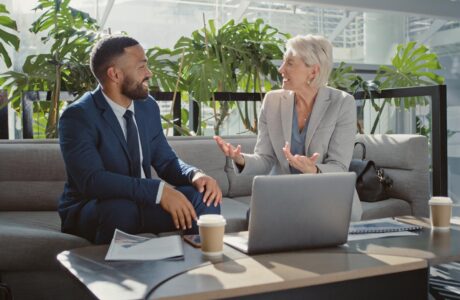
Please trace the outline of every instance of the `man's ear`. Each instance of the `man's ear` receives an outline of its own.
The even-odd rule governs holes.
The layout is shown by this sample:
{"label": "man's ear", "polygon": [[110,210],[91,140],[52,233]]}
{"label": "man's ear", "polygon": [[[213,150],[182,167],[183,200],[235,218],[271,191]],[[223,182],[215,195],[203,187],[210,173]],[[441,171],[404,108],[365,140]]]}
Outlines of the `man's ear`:
{"label": "man's ear", "polygon": [[114,66],[112,66],[107,69],[106,73],[108,80],[109,80],[115,83],[119,83],[121,79],[121,75],[120,70],[119,70]]}

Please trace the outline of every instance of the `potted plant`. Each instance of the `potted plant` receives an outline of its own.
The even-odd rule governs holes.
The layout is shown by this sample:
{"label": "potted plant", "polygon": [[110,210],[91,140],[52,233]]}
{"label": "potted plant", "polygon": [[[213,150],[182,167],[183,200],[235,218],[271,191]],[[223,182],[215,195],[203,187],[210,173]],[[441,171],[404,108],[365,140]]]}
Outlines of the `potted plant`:
{"label": "potted plant", "polygon": [[[214,120],[214,133],[218,134],[221,125],[233,107],[237,107],[244,124],[248,130],[257,131],[257,126],[249,123],[249,112],[246,105],[244,113],[239,104],[232,102],[214,100],[214,92],[234,92],[240,89],[247,91],[251,90],[261,92],[263,88],[270,90],[271,82],[267,79],[280,80],[272,60],[282,58],[281,46],[285,43],[280,36],[288,36],[268,25],[263,25],[263,21],[259,19],[254,22],[245,20],[237,24],[232,19],[217,30],[213,20],[209,20],[208,27],[194,31],[190,37],[181,37],[175,45],[175,50],[184,55],[182,73],[183,83],[188,92],[199,102],[212,107]],[[257,124],[257,115],[253,124]]]}
{"label": "potted plant", "polygon": [[[373,108],[377,113],[370,131],[371,134],[375,133],[386,104],[398,106],[403,102],[406,109],[420,105],[427,105],[429,101],[424,97],[412,97],[404,100],[400,98],[384,99],[380,105],[378,105],[372,95],[372,91],[378,91],[389,88],[420,86],[434,84],[443,84],[445,79],[434,72],[442,68],[440,63],[436,54],[430,53],[428,48],[424,45],[417,45],[416,42],[410,42],[406,44],[401,44],[397,46],[395,56],[391,59],[391,66],[381,65],[374,80],[366,81],[356,74],[352,67],[347,65],[343,62],[336,68],[332,71],[329,81],[329,85],[336,88],[344,90],[353,94],[361,90],[370,98],[370,102]],[[422,121],[418,118],[417,125],[421,133],[426,135],[429,130],[423,127]],[[358,132],[363,133],[362,128],[358,122]]]}
{"label": "potted plant", "polygon": [[51,90],[51,98],[46,127],[46,138],[57,138],[57,121],[59,117],[60,94],[62,90],[70,91],[78,97],[88,90],[92,89],[96,84],[88,65],[90,47],[99,37],[97,22],[86,13],[75,9],[70,6],[70,0],[39,0],[39,5],[33,9],[43,12],[31,26],[30,31],[37,34],[43,32],[47,34],[41,39],[43,43],[52,43],[49,53],[28,56],[22,68],[22,72],[10,71],[3,73],[0,77],[0,85],[9,91],[11,101],[18,105],[24,91],[46,91]]}
{"label": "potted plant", "polygon": [[[387,66],[383,65],[379,67],[375,80],[380,82],[380,89],[400,87],[407,87],[440,84],[444,84],[444,78],[434,72],[442,68],[436,53],[431,53],[426,46],[412,41],[406,44],[401,44],[397,46],[395,56],[393,57],[391,66]],[[377,115],[370,133],[374,133],[379,122],[381,115],[386,104],[391,104],[396,106],[400,106],[402,100],[406,109],[418,105],[426,105],[429,103],[426,97],[411,97],[404,101],[400,98],[385,99],[382,104],[378,106]],[[417,126],[424,126],[420,119]],[[421,132],[426,132],[426,130],[421,130]]]}

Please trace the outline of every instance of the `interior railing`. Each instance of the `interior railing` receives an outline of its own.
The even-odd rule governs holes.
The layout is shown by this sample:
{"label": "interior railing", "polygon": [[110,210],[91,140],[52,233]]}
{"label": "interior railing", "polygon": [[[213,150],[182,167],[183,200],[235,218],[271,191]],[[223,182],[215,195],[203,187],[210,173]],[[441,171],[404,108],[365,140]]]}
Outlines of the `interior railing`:
{"label": "interior railing", "polygon": [[[376,99],[400,98],[425,96],[431,98],[431,122],[432,172],[432,194],[438,196],[448,196],[447,165],[447,110],[446,85],[437,85],[435,86],[411,87],[402,88],[386,89],[379,92],[372,92],[372,95],[362,92],[358,92],[354,94],[355,100],[370,100],[371,96]],[[33,101],[49,101],[50,97],[49,93],[37,92],[25,93],[22,99],[22,130],[24,139],[33,138]],[[218,92],[214,94],[216,101],[262,101],[264,94],[262,93]],[[7,101],[5,93],[0,93],[0,113],[0,139],[8,139],[8,114],[7,107],[4,105]],[[177,93],[172,112],[173,114],[173,122],[176,127],[182,127],[181,112],[181,94]],[[190,129],[195,131],[198,124],[199,110],[199,104],[193,101],[189,108],[190,123],[189,123]],[[172,101],[174,94],[173,92],[151,92],[151,95],[158,101]],[[180,135],[180,133],[175,127],[173,135]],[[74,101],[73,97],[69,96],[67,101]]]}

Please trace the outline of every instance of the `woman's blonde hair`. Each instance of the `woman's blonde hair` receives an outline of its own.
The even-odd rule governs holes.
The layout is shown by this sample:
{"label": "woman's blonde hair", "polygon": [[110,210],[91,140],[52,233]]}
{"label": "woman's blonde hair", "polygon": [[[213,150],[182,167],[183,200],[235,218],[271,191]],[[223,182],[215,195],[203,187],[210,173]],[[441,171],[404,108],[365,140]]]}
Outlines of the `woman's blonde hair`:
{"label": "woman's blonde hair", "polygon": [[289,56],[297,56],[301,58],[307,66],[311,66],[317,64],[319,65],[319,75],[309,84],[318,88],[327,85],[330,73],[331,73],[333,64],[332,45],[325,37],[317,35],[307,34],[309,35],[302,36],[298,35],[288,40],[286,44],[286,51],[284,55],[285,59]]}

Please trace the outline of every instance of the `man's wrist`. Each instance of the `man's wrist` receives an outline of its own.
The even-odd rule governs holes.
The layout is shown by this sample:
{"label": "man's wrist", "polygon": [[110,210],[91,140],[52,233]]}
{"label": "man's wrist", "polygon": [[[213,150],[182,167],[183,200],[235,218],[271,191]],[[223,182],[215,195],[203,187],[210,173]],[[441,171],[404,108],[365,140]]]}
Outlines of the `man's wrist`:
{"label": "man's wrist", "polygon": [[165,184],[162,180],[159,185],[157,194],[155,202],[155,204],[160,204],[163,193],[164,188]]}
{"label": "man's wrist", "polygon": [[189,175],[189,182],[192,183],[193,183],[193,180],[196,175],[200,173],[202,174],[206,174],[205,173],[203,170],[199,169],[195,169],[191,171]]}

